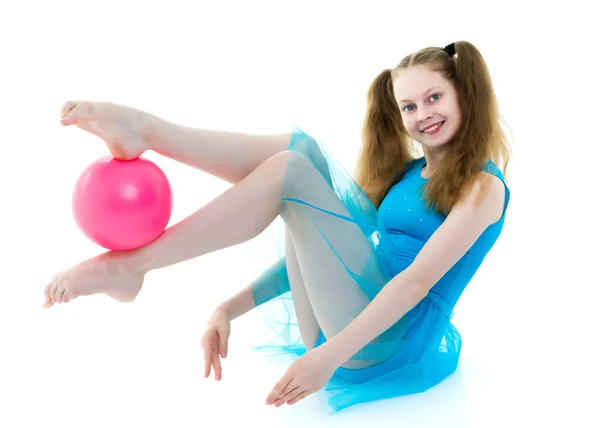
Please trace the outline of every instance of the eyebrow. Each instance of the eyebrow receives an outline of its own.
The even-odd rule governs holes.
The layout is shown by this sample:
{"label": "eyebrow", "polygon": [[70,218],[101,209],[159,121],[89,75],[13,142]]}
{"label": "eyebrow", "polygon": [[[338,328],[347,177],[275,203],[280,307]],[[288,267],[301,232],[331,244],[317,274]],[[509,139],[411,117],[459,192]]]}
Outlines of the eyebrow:
{"label": "eyebrow", "polygon": [[[424,96],[428,93],[437,89],[443,89],[440,87],[434,87],[432,88],[431,88],[424,92],[423,95]],[[405,102],[409,102],[411,100],[400,100],[401,103]]]}

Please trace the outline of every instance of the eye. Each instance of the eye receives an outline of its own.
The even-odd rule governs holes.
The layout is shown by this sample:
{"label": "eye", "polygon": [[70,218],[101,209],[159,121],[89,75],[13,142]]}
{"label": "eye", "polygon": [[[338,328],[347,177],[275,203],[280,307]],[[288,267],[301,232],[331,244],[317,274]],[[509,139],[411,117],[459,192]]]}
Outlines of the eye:
{"label": "eye", "polygon": [[[437,101],[441,95],[442,94],[435,93],[437,94],[432,94],[429,98],[431,99],[433,97],[439,97],[433,101]],[[409,111],[407,110],[409,107],[413,107],[413,105],[408,105],[404,107],[403,106],[402,111]]]}

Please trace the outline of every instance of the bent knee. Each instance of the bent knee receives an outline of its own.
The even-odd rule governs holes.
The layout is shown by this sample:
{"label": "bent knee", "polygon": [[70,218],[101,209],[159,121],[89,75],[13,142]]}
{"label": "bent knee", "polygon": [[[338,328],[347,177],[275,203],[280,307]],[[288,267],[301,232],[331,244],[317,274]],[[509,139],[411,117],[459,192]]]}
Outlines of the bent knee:
{"label": "bent knee", "polygon": [[285,150],[273,156],[270,161],[277,163],[286,171],[286,179],[297,184],[303,183],[305,185],[318,178],[320,182],[323,178],[331,188],[332,182],[328,165],[324,157],[320,157],[314,158],[313,156],[292,150]]}
{"label": "bent knee", "polygon": [[301,153],[293,150],[286,150],[279,152],[272,156],[268,161],[274,162],[278,162],[284,165],[304,165],[311,164],[308,158]]}

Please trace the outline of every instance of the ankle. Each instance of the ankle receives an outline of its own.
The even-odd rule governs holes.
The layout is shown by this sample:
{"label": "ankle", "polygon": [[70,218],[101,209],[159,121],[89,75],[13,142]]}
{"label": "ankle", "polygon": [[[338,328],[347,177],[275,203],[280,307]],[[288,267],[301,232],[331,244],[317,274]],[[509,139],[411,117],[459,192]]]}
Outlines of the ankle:
{"label": "ankle", "polygon": [[168,124],[169,123],[165,120],[150,114],[145,114],[143,120],[143,134],[148,150],[152,150],[157,151],[164,143],[167,132],[164,131]]}
{"label": "ankle", "polygon": [[148,150],[152,150],[161,154],[167,154],[167,157],[172,151],[172,143],[174,140],[178,141],[185,139],[186,135],[182,130],[182,126],[176,124],[161,118],[149,114],[144,121],[144,135]]}
{"label": "ankle", "polygon": [[106,269],[110,270],[117,274],[123,275],[140,276],[145,276],[152,268],[152,262],[149,260],[145,260],[138,250],[130,250],[126,251],[110,251],[105,253],[100,256],[106,264]]}

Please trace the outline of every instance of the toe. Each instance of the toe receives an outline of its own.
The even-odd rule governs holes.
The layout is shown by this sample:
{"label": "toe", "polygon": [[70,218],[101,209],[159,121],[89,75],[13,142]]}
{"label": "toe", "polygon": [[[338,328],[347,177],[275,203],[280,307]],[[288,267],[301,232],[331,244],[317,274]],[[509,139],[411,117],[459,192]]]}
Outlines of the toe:
{"label": "toe", "polygon": [[64,292],[64,286],[57,286],[53,288],[52,298],[55,303],[61,303],[62,299],[62,296]]}
{"label": "toe", "polygon": [[60,301],[58,302],[63,303],[67,303],[70,299],[70,295],[69,290],[65,289],[61,296]]}
{"label": "toe", "polygon": [[76,111],[77,101],[68,101],[64,103],[61,109],[61,124],[67,126],[74,124],[78,120],[78,116]]}
{"label": "toe", "polygon": [[44,308],[48,308],[53,306],[54,304],[54,303],[51,298],[47,297],[46,297],[44,302],[43,305]]}
{"label": "toe", "polygon": [[75,101],[68,101],[64,103],[61,108],[61,117],[65,118],[64,117],[77,105],[77,102]]}
{"label": "toe", "polygon": [[60,288],[57,291],[56,295],[55,293],[55,302],[59,304],[62,303],[63,303],[63,297],[65,293],[65,289],[64,288]]}
{"label": "toe", "polygon": [[90,102],[80,101],[68,101],[61,107],[61,124],[65,126],[76,124],[81,120],[87,117],[89,114],[91,107]]}
{"label": "toe", "polygon": [[44,301],[45,299],[44,306],[47,307],[48,307],[52,305],[52,299],[50,293],[52,285],[52,283],[50,283],[45,287],[44,294]]}
{"label": "toe", "polygon": [[59,288],[57,283],[55,282],[53,282],[50,287],[49,294],[49,298],[54,304],[56,301],[56,294]]}

